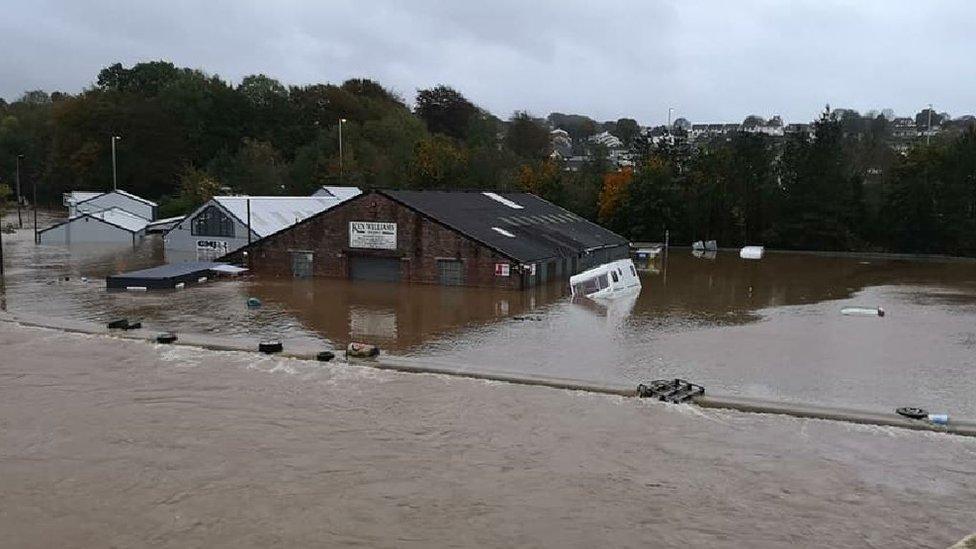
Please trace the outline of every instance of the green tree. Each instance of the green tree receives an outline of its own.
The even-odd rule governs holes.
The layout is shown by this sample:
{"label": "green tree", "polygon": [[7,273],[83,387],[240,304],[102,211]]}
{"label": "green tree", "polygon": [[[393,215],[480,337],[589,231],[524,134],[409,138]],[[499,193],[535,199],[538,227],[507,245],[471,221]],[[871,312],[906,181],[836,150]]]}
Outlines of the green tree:
{"label": "green tree", "polygon": [[457,139],[464,139],[468,133],[472,120],[478,113],[477,107],[456,90],[448,86],[440,85],[433,88],[418,90],[415,102],[415,112],[426,124],[429,131],[433,133],[441,133]]}
{"label": "green tree", "polygon": [[541,121],[524,112],[515,112],[510,121],[505,140],[507,147],[517,155],[527,159],[540,160],[548,156],[551,150],[549,132]]}

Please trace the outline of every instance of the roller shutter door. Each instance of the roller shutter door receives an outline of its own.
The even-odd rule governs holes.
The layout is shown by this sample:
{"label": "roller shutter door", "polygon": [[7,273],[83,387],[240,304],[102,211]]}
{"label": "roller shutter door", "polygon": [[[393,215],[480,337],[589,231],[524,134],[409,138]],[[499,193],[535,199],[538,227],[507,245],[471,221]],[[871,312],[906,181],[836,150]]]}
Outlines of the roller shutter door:
{"label": "roller shutter door", "polygon": [[373,281],[396,282],[400,281],[400,259],[380,258],[352,257],[350,265],[350,278],[356,280]]}

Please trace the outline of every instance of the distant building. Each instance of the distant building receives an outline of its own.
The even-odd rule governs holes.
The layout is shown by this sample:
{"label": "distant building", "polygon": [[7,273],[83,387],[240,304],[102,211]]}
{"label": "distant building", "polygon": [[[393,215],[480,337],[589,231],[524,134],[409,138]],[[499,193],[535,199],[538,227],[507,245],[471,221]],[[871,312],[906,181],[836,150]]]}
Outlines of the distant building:
{"label": "distant building", "polygon": [[550,141],[552,149],[552,157],[560,159],[569,159],[573,154],[573,142],[568,133],[564,130],[558,128],[550,132]]}
{"label": "distant building", "polygon": [[345,202],[228,255],[225,260],[247,264],[255,273],[294,277],[348,278],[352,280],[491,287],[517,290],[564,279],[589,267],[628,256],[628,240],[575,214],[529,193],[458,191],[371,191]]}
{"label": "distant building", "polygon": [[618,138],[607,131],[589,137],[590,142],[596,144],[601,145],[609,149],[622,148],[624,143]]}
{"label": "distant building", "polygon": [[93,193],[83,191],[67,193],[63,200],[69,211],[69,217],[82,213],[93,213],[113,208],[118,208],[149,221],[155,220],[158,207],[156,203],[122,190],[114,190],[109,192]]}
{"label": "distant building", "polygon": [[919,133],[918,129],[914,120],[910,118],[895,118],[891,123],[891,128],[890,133],[893,138],[902,139],[909,139],[918,137]]}
{"label": "distant building", "polygon": [[217,196],[202,205],[166,233],[164,237],[164,247],[167,261],[196,261],[209,260],[234,251],[251,242],[273,234],[341,203],[359,194],[359,189],[354,187],[323,187],[312,197],[292,196]]}

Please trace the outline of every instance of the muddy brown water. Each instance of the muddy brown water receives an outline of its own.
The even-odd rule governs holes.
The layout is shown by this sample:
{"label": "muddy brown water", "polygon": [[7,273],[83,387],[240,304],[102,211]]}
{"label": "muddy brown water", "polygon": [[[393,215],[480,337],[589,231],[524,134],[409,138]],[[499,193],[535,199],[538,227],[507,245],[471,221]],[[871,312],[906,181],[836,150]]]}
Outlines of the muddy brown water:
{"label": "muddy brown water", "polygon": [[896,429],[666,405],[657,402],[440,376],[407,374],[238,353],[160,346],[0,323],[0,547],[33,548],[68,547],[722,547],[944,548],[972,531],[976,488],[976,439]]}
{"label": "muddy brown water", "polygon": [[[104,275],[162,263],[162,243],[154,237],[138,247],[34,246],[27,231],[7,239],[7,283],[1,298],[6,309],[101,321],[120,316],[141,317],[150,326],[185,332],[291,338],[338,347],[351,340],[373,342],[395,353],[434,357],[475,369],[548,374],[600,382],[638,382],[676,376],[693,380],[718,393],[881,409],[911,404],[958,416],[976,416],[976,262],[914,261],[771,253],[760,261],[740,260],[735,253],[720,253],[714,258],[698,257],[677,248],[640,273],[644,289],[636,299],[603,304],[570,300],[562,283],[521,292],[327,280],[257,279],[221,280],[182,291],[135,293],[105,291]],[[840,309],[853,305],[885,307],[885,318],[842,316]],[[260,309],[247,309],[244,301],[253,295],[264,303]]]}

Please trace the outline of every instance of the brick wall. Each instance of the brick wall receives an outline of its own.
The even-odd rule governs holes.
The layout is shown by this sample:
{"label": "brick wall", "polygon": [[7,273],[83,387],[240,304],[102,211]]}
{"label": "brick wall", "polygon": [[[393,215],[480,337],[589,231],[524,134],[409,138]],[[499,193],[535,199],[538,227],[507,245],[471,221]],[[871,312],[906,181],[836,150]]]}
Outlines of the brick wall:
{"label": "brick wall", "polygon": [[[377,194],[368,194],[351,200],[295,226],[255,243],[249,253],[249,263],[253,272],[265,275],[292,276],[292,251],[313,252],[313,277],[348,278],[350,256],[399,258],[401,282],[439,284],[437,259],[458,259],[462,261],[465,285],[474,286],[522,289],[521,275],[516,272],[514,262],[509,277],[495,276],[495,263],[511,263],[508,259],[480,244],[419,214],[384,196]],[[375,250],[349,248],[349,223],[353,221],[393,222],[397,224],[397,250]],[[225,259],[238,264],[248,263],[240,250],[228,255]]]}

